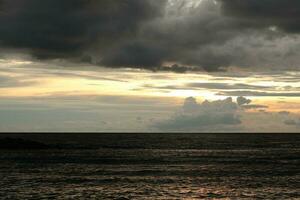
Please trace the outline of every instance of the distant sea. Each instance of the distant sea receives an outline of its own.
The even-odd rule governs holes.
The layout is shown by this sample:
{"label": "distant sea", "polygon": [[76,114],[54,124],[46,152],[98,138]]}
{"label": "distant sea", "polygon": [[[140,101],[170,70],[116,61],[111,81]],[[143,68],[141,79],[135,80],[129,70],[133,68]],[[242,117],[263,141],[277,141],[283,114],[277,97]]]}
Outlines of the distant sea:
{"label": "distant sea", "polygon": [[[98,199],[102,200],[111,199],[122,200],[133,199],[140,200],[147,199],[151,200],[198,199],[300,199],[300,134],[0,134],[0,199]],[[13,145],[6,144],[14,140]],[[26,143],[31,145],[19,144],[17,143]],[[30,148],[36,144],[36,148]]]}

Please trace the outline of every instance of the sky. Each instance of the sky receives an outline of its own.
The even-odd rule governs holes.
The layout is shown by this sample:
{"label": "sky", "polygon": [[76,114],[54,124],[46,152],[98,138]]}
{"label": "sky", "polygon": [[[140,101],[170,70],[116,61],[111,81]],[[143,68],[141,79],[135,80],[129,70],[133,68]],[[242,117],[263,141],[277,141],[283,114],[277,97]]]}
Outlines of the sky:
{"label": "sky", "polygon": [[299,132],[300,128],[300,22],[300,5],[299,0],[115,0],[0,0],[0,132],[31,131],[59,132],[63,131],[78,132],[272,132]]}

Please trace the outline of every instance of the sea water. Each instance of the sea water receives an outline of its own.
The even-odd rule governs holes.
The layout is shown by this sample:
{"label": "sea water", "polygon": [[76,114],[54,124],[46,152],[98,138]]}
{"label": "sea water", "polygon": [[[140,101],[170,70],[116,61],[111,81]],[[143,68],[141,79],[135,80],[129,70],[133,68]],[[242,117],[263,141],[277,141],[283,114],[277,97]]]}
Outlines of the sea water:
{"label": "sea water", "polygon": [[[53,145],[52,149],[36,150],[0,150],[0,199],[117,199],[121,200],[132,199],[190,199],[300,199],[300,134],[294,134],[68,134],[55,134],[15,135],[8,136],[27,139]],[[9,135],[0,135],[0,137],[6,137]]]}

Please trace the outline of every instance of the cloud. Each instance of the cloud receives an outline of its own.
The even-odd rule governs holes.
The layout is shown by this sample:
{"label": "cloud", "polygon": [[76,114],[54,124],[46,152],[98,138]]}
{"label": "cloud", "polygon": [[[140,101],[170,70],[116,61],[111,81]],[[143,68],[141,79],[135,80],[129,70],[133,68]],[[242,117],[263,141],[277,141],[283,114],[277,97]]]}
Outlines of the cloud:
{"label": "cloud", "polygon": [[236,84],[222,82],[218,83],[206,82],[198,83],[200,82],[196,82],[194,83],[190,83],[183,85],[172,85],[158,86],[146,84],[144,87],[151,88],[159,89],[163,89],[178,90],[178,89],[183,90],[191,90],[200,89],[219,90],[236,90],[249,89],[254,90],[271,89],[275,89],[274,87],[270,86],[253,85],[247,84],[238,83]]}
{"label": "cloud", "polygon": [[255,104],[250,104],[252,105],[241,105],[242,108],[247,109],[257,109],[268,108],[268,106]]}
{"label": "cloud", "polygon": [[64,58],[81,56],[88,52],[92,47],[94,53],[98,52],[98,48],[101,48],[99,52],[106,50],[109,46],[113,46],[117,43],[129,38],[134,37],[137,31],[139,24],[158,15],[164,1],[134,0],[117,0],[113,1],[109,0],[44,0],[0,0],[1,9],[0,16],[0,44],[5,47],[29,50],[34,56],[41,58]]}
{"label": "cloud", "polygon": [[[273,23],[262,25],[256,25],[254,19],[252,23],[237,16],[233,15],[228,16],[224,11],[227,1],[222,1],[204,0],[200,2],[187,0],[179,1],[172,0],[173,4],[169,3],[164,16],[143,25],[140,33],[138,39],[144,41],[144,50],[147,51],[149,45],[153,51],[160,50],[161,57],[157,60],[161,64],[165,62],[172,62],[179,63],[186,66],[195,66],[200,69],[208,71],[216,71],[223,70],[231,66],[254,68],[265,70],[275,68],[283,69],[288,68],[298,69],[299,63],[299,49],[300,39],[299,35],[292,35],[287,32],[283,32],[273,28]],[[158,48],[153,48],[154,44]]]}
{"label": "cloud", "polygon": [[238,96],[236,101],[238,106],[239,106],[244,109],[257,109],[268,108],[268,106],[255,104],[249,104],[253,101],[250,99],[248,99],[242,96],[239,97]]}
{"label": "cloud", "polygon": [[157,46],[153,46],[150,44],[146,44],[142,42],[137,42],[133,41],[135,42],[129,42],[124,45],[116,47],[103,56],[105,57],[101,60],[100,64],[107,66],[114,67],[128,67],[141,68],[152,69],[154,70],[162,64],[163,60],[163,55],[165,54],[164,50]]}
{"label": "cloud", "polygon": [[300,32],[300,24],[296,21],[300,19],[300,2],[297,0],[291,0],[287,1],[283,0],[263,0],[265,1],[257,0],[219,0],[222,2],[222,6],[223,10],[226,15],[234,17],[247,24],[252,24],[250,25],[259,27],[266,26],[275,26],[280,28],[288,32]]}
{"label": "cloud", "polygon": [[251,102],[251,100],[241,96],[237,98],[237,104],[240,106],[247,104],[250,104]]}
{"label": "cloud", "polygon": [[29,80],[21,80],[23,79],[19,80],[18,78],[5,76],[0,75],[0,88],[9,88],[20,87],[24,87],[36,84],[38,83],[37,81]]}
{"label": "cloud", "polygon": [[282,111],[278,112],[278,114],[288,116],[286,115],[290,115],[290,112],[286,111]]}
{"label": "cloud", "polygon": [[218,93],[218,95],[229,96],[250,96],[267,97],[300,97],[300,93],[296,92],[288,92],[290,93],[284,92],[266,92],[250,91],[244,90],[246,91],[223,91]]}
{"label": "cloud", "polygon": [[164,121],[155,125],[160,129],[165,130],[172,130],[170,131],[177,130],[200,130],[204,131],[207,130],[211,130],[212,127],[217,126],[223,126],[230,125],[232,126],[241,124],[241,121],[237,111],[239,110],[237,104],[232,101],[232,98],[228,98],[224,100],[212,101],[213,102],[205,101],[199,105],[194,97],[188,97],[185,101],[183,106],[179,112],[174,117],[169,120]]}
{"label": "cloud", "polygon": [[291,119],[287,119],[289,120],[285,120],[284,123],[287,125],[291,126],[300,125],[300,122],[295,121],[297,120]]}
{"label": "cloud", "polygon": [[273,87],[269,86],[266,86],[254,85],[239,83],[235,84],[223,83],[190,83],[186,85],[189,87],[197,88],[212,89],[228,90],[245,89],[252,89],[256,90],[261,89],[269,89]]}
{"label": "cloud", "polygon": [[[297,127],[292,127],[300,125],[300,121],[296,117],[299,115],[295,114],[290,115],[286,110],[278,113],[270,112],[260,109],[261,108],[267,108],[267,106],[254,104],[251,104],[251,100],[244,97],[240,97],[235,101],[230,97],[223,100],[209,101],[206,100],[199,104],[193,96],[185,99],[183,106],[167,119],[163,119],[153,124],[155,128],[161,131],[190,132],[255,132],[259,131],[268,132],[295,131]],[[248,110],[250,109],[259,109],[250,112]]]}
{"label": "cloud", "polygon": [[[194,70],[218,71],[226,69],[231,66],[257,68],[262,70],[277,69],[299,69],[300,57],[300,40],[298,18],[299,8],[299,2],[295,0],[288,1],[282,0],[247,0],[243,1],[235,0],[204,0],[200,1],[186,0],[162,0],[158,1],[150,0],[60,0],[0,0],[0,49],[14,49],[28,52],[38,59],[69,59],[75,62],[88,62],[109,67],[123,67],[142,68],[152,70],[169,70],[183,73],[189,69]],[[172,67],[164,66],[167,63],[177,63]]]}

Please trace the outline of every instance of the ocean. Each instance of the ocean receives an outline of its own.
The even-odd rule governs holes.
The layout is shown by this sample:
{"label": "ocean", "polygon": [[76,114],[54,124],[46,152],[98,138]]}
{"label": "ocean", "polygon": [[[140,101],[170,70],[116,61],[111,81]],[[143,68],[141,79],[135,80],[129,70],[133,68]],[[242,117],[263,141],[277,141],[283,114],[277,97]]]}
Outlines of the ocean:
{"label": "ocean", "polygon": [[[0,199],[111,199],[122,200],[133,199],[140,200],[147,199],[151,200],[202,199],[300,199],[300,134],[159,134],[85,134],[0,134],[0,181]],[[7,141],[11,141],[14,137],[18,143],[33,141],[45,145],[37,148],[31,148],[23,144],[7,146]]]}

